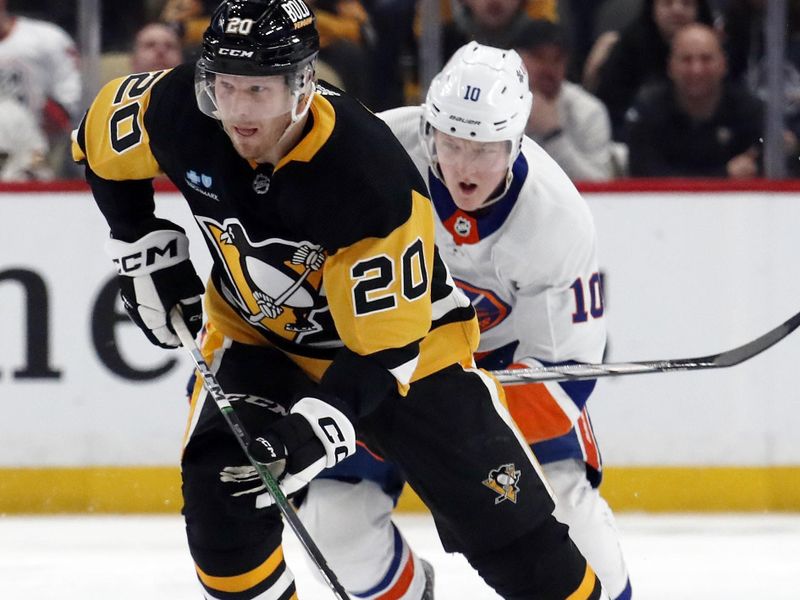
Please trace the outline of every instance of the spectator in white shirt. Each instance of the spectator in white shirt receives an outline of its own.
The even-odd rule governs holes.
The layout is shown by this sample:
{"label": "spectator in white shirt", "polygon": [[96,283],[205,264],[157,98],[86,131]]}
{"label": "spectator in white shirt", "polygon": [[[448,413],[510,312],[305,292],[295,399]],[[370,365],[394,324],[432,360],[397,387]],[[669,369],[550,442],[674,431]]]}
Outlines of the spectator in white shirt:
{"label": "spectator in white shirt", "polygon": [[27,108],[36,118],[39,128],[49,136],[50,148],[59,155],[50,157],[51,162],[64,163],[65,150],[69,149],[69,135],[79,115],[81,98],[81,79],[78,63],[78,53],[73,41],[65,31],[51,23],[14,15],[8,12],[6,0],[0,0],[0,95],[15,100]]}
{"label": "spectator in white shirt", "polygon": [[47,142],[30,110],[13,98],[0,97],[0,182],[16,181],[47,180],[52,179],[53,173],[45,161],[48,148]]}
{"label": "spectator in white shirt", "polygon": [[565,79],[570,50],[565,30],[559,25],[545,20],[535,20],[523,29],[516,39],[514,48],[521,56],[528,72],[533,99],[533,108],[525,133],[538,142],[573,180],[588,180],[599,181],[611,179],[615,173],[615,164],[613,158],[610,123],[608,113],[602,102],[579,86]]}

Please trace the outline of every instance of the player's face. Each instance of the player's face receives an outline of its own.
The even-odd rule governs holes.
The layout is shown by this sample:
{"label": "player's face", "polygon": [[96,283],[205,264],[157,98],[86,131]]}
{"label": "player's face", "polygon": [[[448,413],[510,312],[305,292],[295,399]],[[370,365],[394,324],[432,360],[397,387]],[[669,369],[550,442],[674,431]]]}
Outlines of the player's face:
{"label": "player's face", "polygon": [[489,199],[505,180],[510,154],[510,141],[492,142],[480,142],[454,137],[436,130],[434,136],[437,159],[446,185],[456,205],[464,211],[473,211],[478,209]]}
{"label": "player's face", "polygon": [[258,161],[275,146],[291,122],[292,96],[284,76],[273,76],[255,77],[217,74],[214,83],[214,94],[219,116],[225,130],[239,154],[246,159]]}

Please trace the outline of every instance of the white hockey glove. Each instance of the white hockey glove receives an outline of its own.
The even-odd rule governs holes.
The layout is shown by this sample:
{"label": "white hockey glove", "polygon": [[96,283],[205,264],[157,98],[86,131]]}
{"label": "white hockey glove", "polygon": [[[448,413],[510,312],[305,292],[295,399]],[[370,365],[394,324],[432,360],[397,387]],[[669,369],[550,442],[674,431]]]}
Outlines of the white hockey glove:
{"label": "white hockey glove", "polygon": [[169,324],[169,312],[179,303],[187,325],[193,336],[198,333],[202,324],[202,308],[201,297],[204,287],[189,259],[188,238],[181,230],[162,229],[150,232],[134,242],[125,242],[111,238],[106,245],[106,251],[112,259],[117,269],[121,296],[125,307],[130,317],[143,331],[150,342],[164,348],[174,348],[180,346],[180,341]]}
{"label": "white hockey glove", "polygon": [[[254,459],[267,466],[279,482],[282,490],[287,496],[300,490],[325,468],[334,466],[355,452],[356,442],[355,430],[349,417],[332,404],[341,404],[337,399],[324,394],[327,401],[313,397],[304,397],[294,404],[289,415],[278,420],[266,431],[252,439],[249,450]],[[274,500],[268,492],[257,497],[256,508],[264,508],[274,504]]]}

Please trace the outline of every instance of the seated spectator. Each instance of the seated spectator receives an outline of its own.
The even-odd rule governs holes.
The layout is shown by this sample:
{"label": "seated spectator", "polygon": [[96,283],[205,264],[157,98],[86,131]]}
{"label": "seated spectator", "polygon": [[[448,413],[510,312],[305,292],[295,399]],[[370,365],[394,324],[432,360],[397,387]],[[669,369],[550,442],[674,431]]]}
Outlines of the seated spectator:
{"label": "seated spectator", "polygon": [[620,139],[625,113],[631,105],[639,90],[645,85],[665,80],[670,41],[675,32],[684,25],[695,22],[711,25],[712,15],[707,0],[644,0],[640,16],[621,32],[618,40],[610,50],[605,61],[599,68],[595,93],[604,103],[609,111],[614,139]]}
{"label": "seated spectator", "polygon": [[52,180],[53,174],[46,161],[48,146],[46,138],[40,129],[36,119],[29,109],[14,99],[6,97],[0,99],[0,181]]}
{"label": "seated spectator", "polygon": [[530,23],[522,31],[514,46],[522,58],[529,75],[529,81],[533,97],[533,105],[526,132],[545,149],[573,180],[608,180],[613,174],[610,125],[607,111],[601,102],[578,85],[565,80],[570,51],[565,32],[561,26],[547,21],[538,20]]}
{"label": "seated spectator", "polygon": [[143,72],[170,69],[181,63],[183,59],[181,41],[176,31],[171,27],[163,23],[149,23],[138,31],[135,37],[133,48],[130,59],[132,72]]}
{"label": "seated spectator", "polygon": [[66,173],[71,163],[66,160],[69,147],[69,135],[78,117],[81,98],[81,79],[78,64],[78,54],[72,39],[60,28],[50,23],[10,14],[7,9],[6,0],[0,0],[0,96],[13,98],[28,109],[36,118],[39,126],[48,136],[51,150],[48,160],[60,176]]}
{"label": "seated spectator", "polygon": [[642,91],[635,107],[629,112],[627,120],[631,175],[637,177],[705,177],[750,178],[758,175],[763,124],[763,108],[761,102],[741,85],[726,80],[726,59],[717,33],[707,25],[693,24],[683,28],[674,36],[668,67],[669,81]]}
{"label": "seated spectator", "polygon": [[526,11],[526,0],[457,0],[452,20],[444,25],[442,36],[443,51],[442,58],[446,62],[458,48],[473,40],[485,45],[501,48],[511,48],[525,26],[532,20]]}

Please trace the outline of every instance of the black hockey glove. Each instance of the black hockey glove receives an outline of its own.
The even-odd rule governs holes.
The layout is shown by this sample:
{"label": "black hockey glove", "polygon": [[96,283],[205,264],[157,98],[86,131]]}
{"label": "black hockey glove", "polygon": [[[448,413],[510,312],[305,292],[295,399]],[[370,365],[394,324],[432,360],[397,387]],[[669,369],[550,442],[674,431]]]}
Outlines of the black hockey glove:
{"label": "black hockey glove", "polygon": [[189,259],[188,239],[182,230],[162,229],[153,231],[130,243],[112,239],[106,244],[106,250],[114,262],[119,276],[118,281],[123,302],[130,317],[144,332],[150,342],[164,348],[174,348],[181,345],[169,322],[169,314],[173,307],[180,304],[186,323],[193,336],[198,333],[202,324],[202,308],[201,297],[204,287]]}
{"label": "black hockey glove", "polygon": [[[350,418],[333,404],[342,405],[339,401],[331,396],[319,394],[328,401],[313,397],[304,397],[294,404],[289,415],[278,420],[266,431],[254,438],[250,444],[249,451],[254,459],[266,465],[279,481],[281,489],[287,496],[300,490],[325,468],[332,467],[355,452],[356,436]],[[270,494],[263,494],[256,505],[260,508],[275,504]]]}

